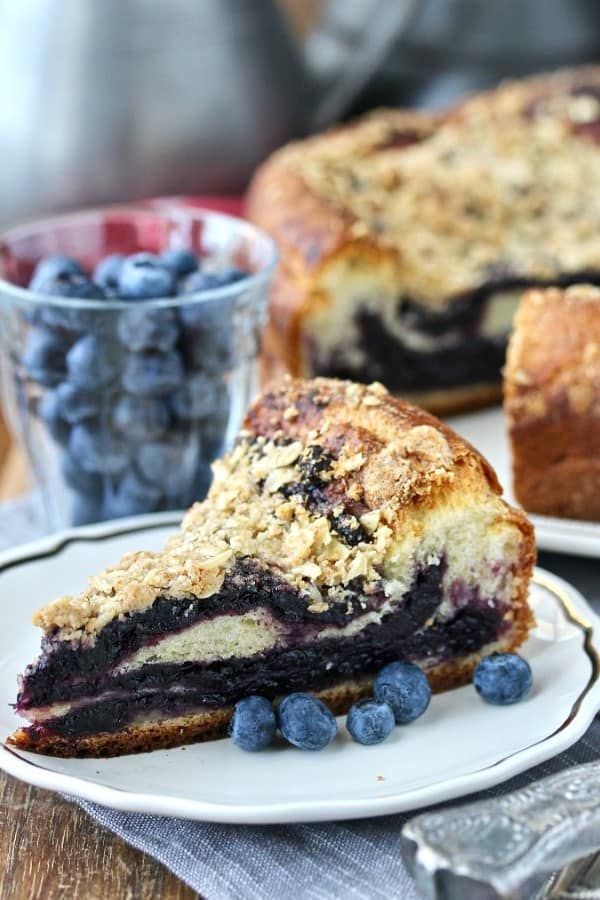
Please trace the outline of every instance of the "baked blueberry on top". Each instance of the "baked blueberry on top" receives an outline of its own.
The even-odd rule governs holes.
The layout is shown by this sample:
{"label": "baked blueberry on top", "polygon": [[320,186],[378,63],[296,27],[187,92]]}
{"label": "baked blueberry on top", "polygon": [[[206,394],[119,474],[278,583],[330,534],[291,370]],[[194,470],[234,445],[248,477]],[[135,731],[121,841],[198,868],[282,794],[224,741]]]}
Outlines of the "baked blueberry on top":
{"label": "baked blueberry on top", "polygon": [[[390,663],[403,661],[422,668],[435,692],[466,682],[483,655],[514,650],[523,642],[533,621],[526,599],[534,557],[533,531],[524,515],[503,502],[494,472],[474,450],[427,412],[391,397],[382,386],[329,380],[299,381],[285,379],[250,408],[233,451],[214,465],[214,480],[206,500],[195,504],[162,552],[133,552],[94,578],[80,596],[57,599],[37,612],[34,622],[44,630],[41,655],[21,676],[16,708],[30,723],[9,738],[19,748],[63,756],[111,756],[225,735],[234,705],[256,694],[268,701],[311,693],[338,714],[371,693],[374,676]],[[419,714],[412,707],[404,709],[403,690],[415,671],[396,667],[381,675],[397,717]],[[279,711],[289,739],[304,742],[303,700],[299,709]],[[118,447],[106,454],[117,465]],[[126,484],[134,496],[139,486]]]}

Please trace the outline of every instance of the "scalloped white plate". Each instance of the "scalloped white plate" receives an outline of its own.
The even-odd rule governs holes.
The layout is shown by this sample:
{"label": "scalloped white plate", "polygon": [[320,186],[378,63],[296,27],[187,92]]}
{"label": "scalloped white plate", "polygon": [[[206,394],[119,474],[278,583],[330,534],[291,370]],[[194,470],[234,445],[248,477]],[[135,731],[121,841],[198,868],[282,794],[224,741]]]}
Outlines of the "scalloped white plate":
{"label": "scalloped white plate", "polygon": [[[245,754],[227,740],[106,760],[59,760],[0,747],[0,767],[23,781],[124,810],[230,823],[275,823],[342,819],[388,814],[455,798],[498,783],[562,751],[582,736],[600,706],[598,659],[600,622],[580,594],[561,579],[539,570],[537,577],[547,585],[534,584],[531,596],[539,624],[523,651],[534,670],[534,691],[524,702],[504,709],[483,704],[470,686],[435,696],[423,718],[409,726],[397,727],[388,741],[373,748],[352,743],[340,718],[340,732],[335,742],[321,753],[308,753],[279,745],[259,754]],[[44,599],[83,588],[87,575],[114,561],[127,550],[159,548],[178,521],[171,513],[76,529],[0,555],[0,593],[4,625],[0,633],[0,733],[8,736],[21,721],[9,706],[16,694],[15,676],[37,655],[40,633],[30,625],[31,615]]]}
{"label": "scalloped white plate", "polygon": [[[511,456],[502,408],[492,408],[446,419],[448,424],[482,453],[493,466],[504,489],[504,495],[511,504],[518,505],[512,492]],[[537,547],[546,550],[596,558],[600,558],[600,523],[529,514],[531,520],[535,528]]]}

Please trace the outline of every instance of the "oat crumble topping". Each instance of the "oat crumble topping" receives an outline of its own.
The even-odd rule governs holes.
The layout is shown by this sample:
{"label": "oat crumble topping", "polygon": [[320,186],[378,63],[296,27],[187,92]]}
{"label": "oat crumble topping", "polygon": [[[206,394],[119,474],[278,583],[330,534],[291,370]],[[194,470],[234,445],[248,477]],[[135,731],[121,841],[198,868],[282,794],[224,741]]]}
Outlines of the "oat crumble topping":
{"label": "oat crumble topping", "polygon": [[[452,445],[439,424],[425,413],[391,399],[381,385],[365,386],[319,379],[312,382],[285,380],[275,393],[266,393],[250,412],[247,423],[231,453],[213,465],[214,480],[207,499],[194,505],[184,518],[181,529],[168,542],[163,551],[130,553],[117,565],[90,579],[87,589],[79,596],[60,598],[37,612],[34,622],[45,629],[60,628],[63,640],[96,632],[112,618],[149,606],[156,598],[207,597],[220,589],[226,571],[238,557],[250,557],[273,569],[312,598],[311,612],[324,612],[333,598],[343,598],[344,585],[359,577],[368,584],[379,581],[400,511],[454,480],[455,459],[473,453],[455,438]],[[263,424],[253,424],[253,416],[265,416]]]}
{"label": "oat crumble topping", "polygon": [[[591,87],[585,91],[585,72],[547,78],[545,82],[515,83],[467,101],[445,117],[417,116],[400,111],[377,111],[351,126],[290,145],[274,155],[273,166],[289,173],[347,223],[347,233],[354,238],[369,238],[380,248],[399,253],[397,262],[403,293],[432,308],[492,278],[500,260],[507,276],[521,273],[531,278],[550,279],[558,272],[597,271],[600,254],[600,211],[594,187],[600,180],[600,122],[597,69],[589,75]],[[415,133],[415,143],[395,143],[394,135]]]}

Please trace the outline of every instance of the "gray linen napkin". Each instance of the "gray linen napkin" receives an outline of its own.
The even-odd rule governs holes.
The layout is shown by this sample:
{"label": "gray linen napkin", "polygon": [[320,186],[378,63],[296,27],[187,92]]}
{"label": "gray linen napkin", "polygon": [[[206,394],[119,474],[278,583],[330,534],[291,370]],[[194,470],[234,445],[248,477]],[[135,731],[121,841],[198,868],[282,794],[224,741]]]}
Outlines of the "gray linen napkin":
{"label": "gray linen napkin", "polygon": [[[334,898],[350,898],[419,900],[414,884],[401,859],[399,838],[402,826],[413,813],[345,822],[278,826],[229,826],[122,812],[77,800],[91,817],[135,847],[153,856],[208,900],[281,900],[293,897],[299,900],[330,900]],[[582,740],[563,754],[481,795],[496,796],[575,764],[594,760],[600,756],[600,722],[597,718]],[[599,608],[598,561],[543,554],[539,563],[575,584]],[[32,539],[33,516],[27,501],[0,506],[0,545]]]}
{"label": "gray linen napkin", "polygon": [[[195,822],[115,811],[88,802],[77,801],[93,818],[135,847],[155,857],[207,900],[311,900],[331,900],[335,898],[419,900],[414,883],[400,858],[400,830],[411,814],[333,823],[274,826],[233,826]],[[597,759],[600,754],[600,721],[596,720],[583,739],[567,752],[480,796],[493,796],[524,785],[572,765]]]}

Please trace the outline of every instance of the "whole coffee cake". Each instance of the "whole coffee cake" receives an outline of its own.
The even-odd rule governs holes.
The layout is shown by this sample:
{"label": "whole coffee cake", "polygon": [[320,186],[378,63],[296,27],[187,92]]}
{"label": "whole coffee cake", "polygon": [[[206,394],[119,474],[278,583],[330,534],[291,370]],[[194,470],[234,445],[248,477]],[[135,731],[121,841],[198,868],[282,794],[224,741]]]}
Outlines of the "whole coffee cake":
{"label": "whole coffee cake", "polygon": [[392,392],[415,400],[434,411],[447,413],[498,399],[507,338],[516,305],[524,287],[600,282],[600,207],[593,187],[600,179],[600,68],[591,67],[506,84],[493,91],[475,96],[441,116],[391,110],[377,111],[351,125],[284,147],[260,168],[250,188],[247,204],[249,216],[276,237],[283,257],[272,297],[270,324],[264,350],[266,375],[283,370],[298,376],[324,375],[385,383]]}

